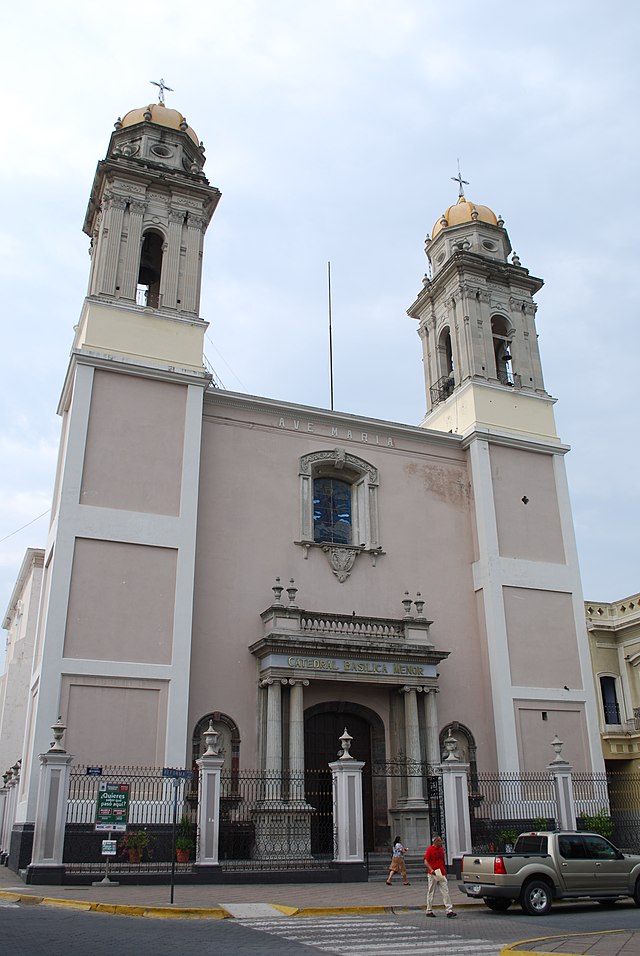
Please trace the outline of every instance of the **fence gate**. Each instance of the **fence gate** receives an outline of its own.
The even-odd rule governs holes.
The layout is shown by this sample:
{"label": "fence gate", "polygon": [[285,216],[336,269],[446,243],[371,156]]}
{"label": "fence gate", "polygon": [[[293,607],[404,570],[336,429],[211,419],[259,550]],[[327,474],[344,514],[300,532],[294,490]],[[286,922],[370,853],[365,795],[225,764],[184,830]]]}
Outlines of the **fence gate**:
{"label": "fence gate", "polygon": [[[444,806],[442,776],[437,769],[425,762],[413,761],[400,757],[389,761],[373,763],[370,771],[372,784],[375,839],[375,845],[372,849],[387,852],[395,832],[403,832],[402,817],[403,803],[412,796],[424,800],[428,809],[429,831],[422,835],[426,847],[432,835],[438,833],[446,840],[446,826]],[[363,773],[367,773],[366,766]]]}

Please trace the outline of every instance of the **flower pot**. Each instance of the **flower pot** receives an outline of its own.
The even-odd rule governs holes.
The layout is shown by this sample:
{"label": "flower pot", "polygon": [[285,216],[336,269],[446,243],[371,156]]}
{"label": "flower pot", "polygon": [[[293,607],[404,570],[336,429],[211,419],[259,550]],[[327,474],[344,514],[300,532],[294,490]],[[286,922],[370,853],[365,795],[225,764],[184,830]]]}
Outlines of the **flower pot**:
{"label": "flower pot", "polygon": [[179,863],[188,863],[190,856],[190,850],[184,849],[176,848],[176,861]]}

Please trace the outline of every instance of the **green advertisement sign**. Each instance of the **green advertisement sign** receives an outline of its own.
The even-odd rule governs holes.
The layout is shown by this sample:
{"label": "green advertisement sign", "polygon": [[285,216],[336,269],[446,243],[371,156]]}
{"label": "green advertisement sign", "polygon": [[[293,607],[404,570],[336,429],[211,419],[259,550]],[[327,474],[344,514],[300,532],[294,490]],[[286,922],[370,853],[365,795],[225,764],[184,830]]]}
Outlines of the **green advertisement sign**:
{"label": "green advertisement sign", "polygon": [[128,821],[129,801],[129,783],[115,783],[101,782],[96,805],[96,821],[95,826],[96,830],[125,830]]}

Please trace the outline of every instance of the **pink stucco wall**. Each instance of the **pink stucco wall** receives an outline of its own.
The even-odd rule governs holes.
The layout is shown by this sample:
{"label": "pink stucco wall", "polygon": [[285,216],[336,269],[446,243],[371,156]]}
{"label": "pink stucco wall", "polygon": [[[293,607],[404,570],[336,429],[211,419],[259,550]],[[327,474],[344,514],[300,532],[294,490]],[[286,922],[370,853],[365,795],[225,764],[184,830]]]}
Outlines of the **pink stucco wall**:
{"label": "pink stucco wall", "polygon": [[90,420],[87,439],[80,498],[82,504],[159,514],[175,515],[179,513],[186,399],[186,386],[97,370],[93,381]]}
{"label": "pink stucco wall", "polygon": [[[479,639],[471,566],[473,555],[470,485],[465,454],[456,443],[449,444],[410,432],[389,442],[390,430],[369,428],[362,442],[362,426],[347,439],[348,428],[340,426],[337,437],[319,419],[300,420],[298,429],[288,416],[268,408],[260,412],[224,404],[222,395],[206,406],[203,426],[189,723],[192,728],[204,714],[218,709],[234,719],[242,733],[241,760],[245,767],[256,763],[257,664],[247,647],[263,635],[260,614],[273,600],[271,589],[278,575],[286,585],[292,576],[299,590],[296,603],[307,610],[385,617],[401,617],[403,592],[423,594],[435,647],[452,651],[449,659],[440,665],[439,724],[456,719],[471,727],[489,761],[494,752],[490,696]],[[300,539],[299,457],[338,446],[365,459],[380,470],[378,495],[380,540],[384,552],[374,568],[368,554],[360,554],[348,580],[340,585],[319,548],[306,552],[294,542]],[[315,682],[305,690],[305,703],[336,699],[336,684]],[[339,684],[340,700],[361,699],[366,687]]]}

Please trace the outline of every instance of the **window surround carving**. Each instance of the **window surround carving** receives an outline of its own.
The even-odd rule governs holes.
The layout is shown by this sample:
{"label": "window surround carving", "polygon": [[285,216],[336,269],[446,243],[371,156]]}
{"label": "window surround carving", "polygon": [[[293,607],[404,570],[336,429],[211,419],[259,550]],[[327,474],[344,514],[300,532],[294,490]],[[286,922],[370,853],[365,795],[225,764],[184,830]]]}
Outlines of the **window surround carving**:
{"label": "window surround carving", "polygon": [[[300,540],[293,543],[304,547],[304,558],[308,558],[310,549],[321,549],[327,557],[332,571],[340,583],[346,581],[360,552],[369,553],[374,567],[378,556],[384,553],[379,542],[378,509],[378,469],[363,459],[348,452],[342,446],[330,450],[316,451],[301,457],[299,470],[300,486]],[[314,541],[313,513],[314,479],[319,477],[334,477],[350,483],[352,490],[351,514],[352,522],[352,543],[348,545]]]}

